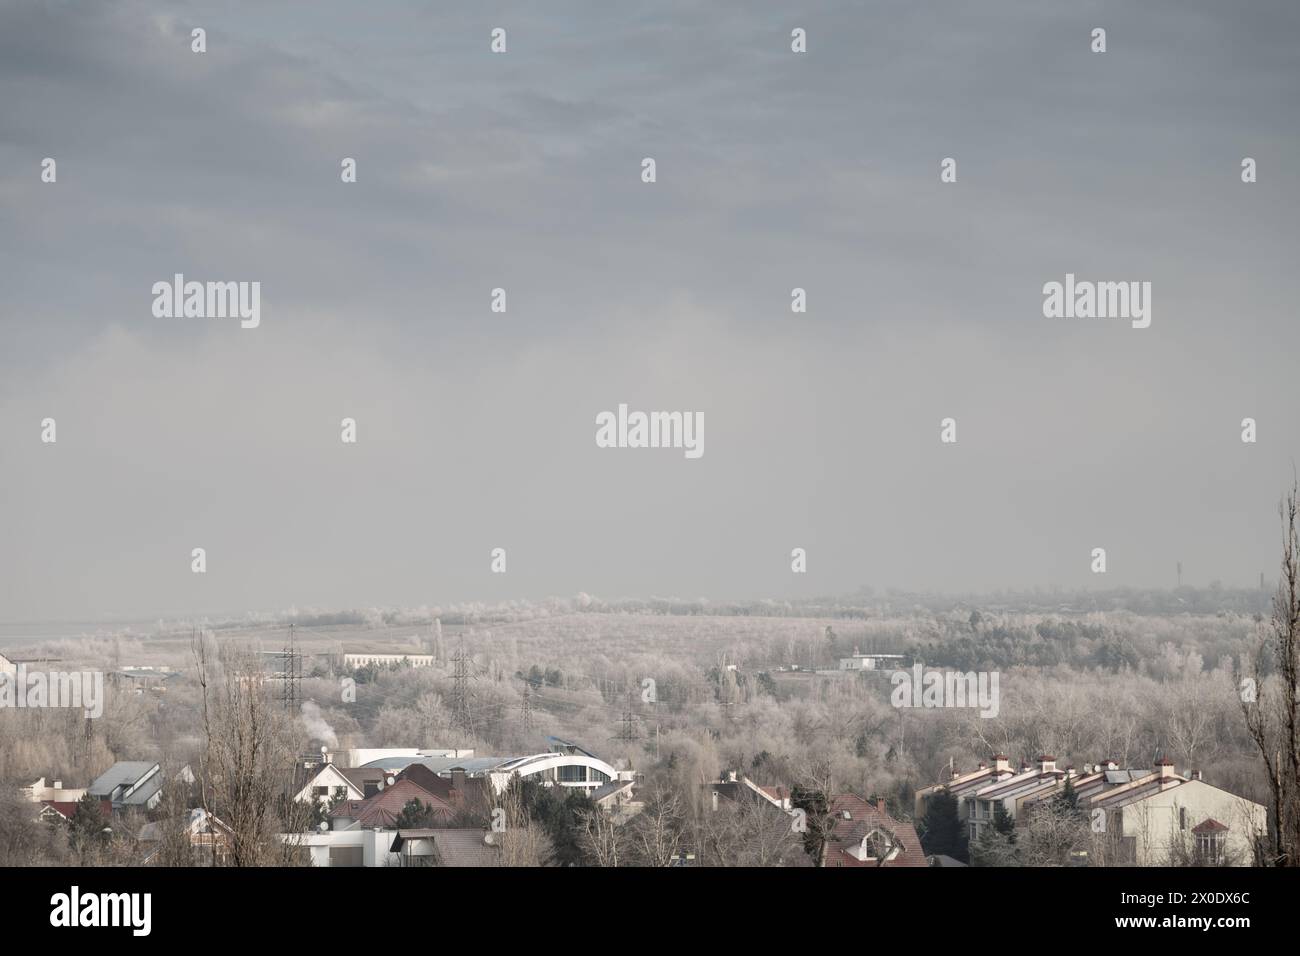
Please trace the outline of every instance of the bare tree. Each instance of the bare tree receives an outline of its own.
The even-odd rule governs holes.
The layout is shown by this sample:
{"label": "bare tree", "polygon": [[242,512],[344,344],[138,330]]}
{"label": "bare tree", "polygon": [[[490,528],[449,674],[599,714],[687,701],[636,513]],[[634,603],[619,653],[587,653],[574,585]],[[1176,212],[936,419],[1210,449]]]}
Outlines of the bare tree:
{"label": "bare tree", "polygon": [[277,839],[277,827],[297,833],[310,814],[310,808],[296,803],[291,795],[298,737],[292,718],[274,707],[264,686],[266,675],[258,656],[246,650],[224,649],[217,655],[205,635],[199,634],[192,643],[200,691],[203,741],[199,774],[203,807],[208,815],[220,818],[230,829],[229,864],[236,866],[277,865],[293,861],[292,846]]}
{"label": "bare tree", "polygon": [[[1259,750],[1267,772],[1273,812],[1272,863],[1278,866],[1300,866],[1300,701],[1296,684],[1300,678],[1300,540],[1297,535],[1298,490],[1296,483],[1278,508],[1283,524],[1283,550],[1280,579],[1267,634],[1258,645],[1248,674],[1243,680],[1238,673],[1244,714],[1249,733]],[[1274,677],[1263,678],[1269,662],[1276,670]]]}
{"label": "bare tree", "polygon": [[551,843],[542,828],[531,820],[524,802],[519,782],[516,777],[500,794],[497,807],[492,808],[493,838],[501,847],[500,865],[511,867],[543,867],[551,855]]}
{"label": "bare tree", "polygon": [[598,867],[616,867],[620,865],[620,855],[625,841],[625,837],[620,827],[608,813],[598,808],[591,811],[584,811],[579,814],[582,826],[580,840],[584,854]]}
{"label": "bare tree", "polygon": [[829,760],[817,759],[807,763],[791,793],[792,806],[799,815],[798,824],[805,851],[817,867],[825,867],[828,853],[829,843],[835,827],[835,820],[833,812],[834,790],[833,772]]}
{"label": "bare tree", "polygon": [[644,810],[629,824],[634,858],[637,865],[653,867],[667,867],[676,859],[682,847],[684,831],[684,817],[677,794],[663,788],[658,788],[646,800]]}

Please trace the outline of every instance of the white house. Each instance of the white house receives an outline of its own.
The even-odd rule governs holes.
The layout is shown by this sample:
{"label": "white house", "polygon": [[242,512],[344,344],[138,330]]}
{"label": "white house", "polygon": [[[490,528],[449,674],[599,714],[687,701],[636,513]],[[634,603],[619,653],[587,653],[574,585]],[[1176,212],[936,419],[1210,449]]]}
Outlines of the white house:
{"label": "white house", "polygon": [[21,794],[31,802],[77,802],[88,792],[85,788],[75,789],[64,788],[62,781],[57,780],[47,787],[45,778],[41,777],[29,786],[21,788]]}

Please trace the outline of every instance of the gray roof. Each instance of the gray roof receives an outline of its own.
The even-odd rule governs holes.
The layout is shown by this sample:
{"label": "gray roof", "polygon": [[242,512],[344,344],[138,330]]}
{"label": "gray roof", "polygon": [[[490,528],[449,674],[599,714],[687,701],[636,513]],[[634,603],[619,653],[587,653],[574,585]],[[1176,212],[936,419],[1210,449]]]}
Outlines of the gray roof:
{"label": "gray roof", "polygon": [[[120,761],[91,783],[87,789],[91,795],[103,798],[113,798],[115,792],[120,788],[124,791],[132,787],[159,765],[155,762],[145,761]],[[159,769],[145,784],[125,798],[119,796],[113,802],[131,806],[145,803],[162,787],[162,774]]]}
{"label": "gray roof", "polygon": [[592,800],[598,802],[624,789],[633,785],[633,781],[629,780],[614,780],[601,786],[590,794]]}

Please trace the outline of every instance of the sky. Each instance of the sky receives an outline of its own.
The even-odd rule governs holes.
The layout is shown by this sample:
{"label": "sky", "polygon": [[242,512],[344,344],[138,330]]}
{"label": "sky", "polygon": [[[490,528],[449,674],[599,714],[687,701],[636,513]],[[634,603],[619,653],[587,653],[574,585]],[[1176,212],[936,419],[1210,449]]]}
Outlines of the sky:
{"label": "sky", "polygon": [[[1294,2],[923,2],[173,3],[0,0],[0,621],[269,608],[410,605],[570,596],[788,599],[883,586],[944,592],[1043,587],[1172,587],[1180,560],[1185,584],[1253,585],[1280,557],[1278,507],[1300,448],[1295,301],[1300,9]],[[261,282],[260,326],[245,330],[235,318],[156,318],[151,287],[178,272],[193,280]],[[1113,318],[1045,318],[1042,287],[1073,272],[1082,280],[1151,282],[1151,327]],[[596,447],[596,415],[618,408],[702,413],[706,451]],[[1241,182],[1242,157],[1257,161],[1258,182]],[[943,158],[956,159],[957,182],[939,182]],[[357,443],[339,440],[344,417],[357,420]],[[791,549],[806,549],[807,573],[791,572]],[[955,418],[957,442],[940,442],[940,421]],[[792,288],[806,289],[807,313],[791,312]],[[1240,441],[1244,417],[1257,420],[1258,442]],[[807,30],[807,53],[791,52],[792,29]],[[341,182],[342,158],[357,160],[357,182]],[[43,158],[57,160],[57,182],[41,182]],[[192,28],[206,30],[206,53],[191,52]],[[1106,29],[1106,53],[1091,52],[1093,28]],[[506,30],[506,53],[490,51],[493,28]],[[506,549],[506,573],[492,573],[492,549]],[[508,291],[505,314],[489,308],[496,287]],[[656,182],[642,182],[642,158],[656,159]],[[1091,572],[1096,547],[1107,550],[1106,574]],[[190,570],[195,547],[206,549],[206,573]],[[57,442],[41,441],[44,418],[56,419]]]}

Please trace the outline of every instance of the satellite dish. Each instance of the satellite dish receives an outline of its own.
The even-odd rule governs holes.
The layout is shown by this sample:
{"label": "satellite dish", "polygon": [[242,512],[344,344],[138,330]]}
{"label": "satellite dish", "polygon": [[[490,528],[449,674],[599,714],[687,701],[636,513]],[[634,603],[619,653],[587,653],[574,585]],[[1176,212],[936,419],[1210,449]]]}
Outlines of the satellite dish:
{"label": "satellite dish", "polygon": [[390,776],[387,778],[387,782],[390,786],[395,784],[395,777]]}
{"label": "satellite dish", "polygon": [[329,825],[327,821],[322,821],[318,826],[319,831],[323,833],[329,831]]}

